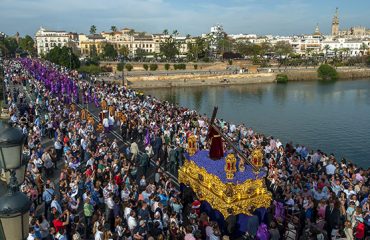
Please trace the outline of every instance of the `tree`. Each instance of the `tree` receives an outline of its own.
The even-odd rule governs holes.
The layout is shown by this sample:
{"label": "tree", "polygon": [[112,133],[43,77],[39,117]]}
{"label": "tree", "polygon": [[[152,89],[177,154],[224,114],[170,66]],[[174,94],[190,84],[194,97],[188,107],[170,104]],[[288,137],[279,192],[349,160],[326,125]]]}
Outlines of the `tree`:
{"label": "tree", "polygon": [[48,60],[56,64],[67,67],[71,69],[76,69],[80,67],[80,62],[78,58],[73,52],[71,48],[63,47],[56,46],[47,53],[45,57]]}
{"label": "tree", "polygon": [[129,64],[126,64],[125,67],[127,71],[131,71],[133,69],[133,65]]}
{"label": "tree", "polygon": [[120,56],[128,57],[129,53],[129,49],[126,45],[122,45],[120,49],[118,51]]}
{"label": "tree", "polygon": [[265,42],[261,43],[260,47],[261,47],[260,51],[260,55],[263,56],[270,52],[271,52],[272,48],[271,44],[268,42]]}
{"label": "tree", "polygon": [[130,29],[130,32],[129,30],[128,35],[133,36],[135,34],[135,30],[134,29]]}
{"label": "tree", "polygon": [[150,64],[149,67],[150,71],[156,71],[158,69],[158,65],[156,64]]}
{"label": "tree", "polygon": [[261,46],[259,45],[248,42],[247,43],[243,42],[239,42],[235,44],[235,51],[240,54],[244,56],[256,56],[261,54]]}
{"label": "tree", "polygon": [[95,25],[92,25],[90,28],[90,34],[93,35],[96,33],[97,29]]}
{"label": "tree", "polygon": [[149,68],[148,64],[143,64],[143,68],[144,68],[146,72]]}
{"label": "tree", "polygon": [[165,39],[165,41],[160,43],[160,53],[164,56],[165,56],[167,61],[175,59],[175,58],[179,53],[178,44],[171,34],[169,37]]}
{"label": "tree", "polygon": [[164,66],[164,67],[167,72],[170,68],[170,64],[166,63]]}
{"label": "tree", "polygon": [[98,54],[97,49],[95,43],[94,44],[90,46],[90,58],[98,58]]}
{"label": "tree", "polygon": [[113,25],[112,27],[111,25],[111,29],[113,35],[116,31],[117,33],[117,27]]}
{"label": "tree", "polygon": [[170,32],[166,29],[163,30],[163,35],[168,35],[169,33]]}
{"label": "tree", "polygon": [[117,53],[117,52],[112,44],[108,43],[104,45],[103,49],[103,53],[102,53],[104,57],[105,58],[111,60],[112,60],[116,59],[118,54]]}
{"label": "tree", "polygon": [[287,56],[293,52],[293,49],[289,42],[284,41],[280,41],[276,43],[274,47],[274,51],[280,58],[281,60],[282,56]]}
{"label": "tree", "polygon": [[18,48],[19,47],[17,42],[15,38],[13,37],[7,37],[0,41],[0,47],[2,50],[4,55],[8,57],[14,57]]}
{"label": "tree", "polygon": [[364,43],[362,43],[362,45],[360,47],[360,51],[362,56],[364,56],[367,50],[368,50],[368,46]]}
{"label": "tree", "polygon": [[209,45],[207,41],[206,43],[206,40],[202,38],[198,38],[194,41],[196,42],[190,42],[187,44],[188,50],[187,56],[188,60],[192,61],[193,60],[197,61],[206,57],[209,55]]}
{"label": "tree", "polygon": [[117,70],[119,71],[123,71],[125,64],[121,62],[117,64]]}
{"label": "tree", "polygon": [[34,56],[35,56],[36,52],[35,43],[31,36],[27,35],[25,37],[20,39],[19,43],[19,47],[23,50],[28,52],[29,55]]}
{"label": "tree", "polygon": [[317,71],[319,78],[321,78],[323,80],[336,80],[338,78],[338,74],[335,68],[327,64],[321,64]]}
{"label": "tree", "polygon": [[330,49],[330,46],[326,44],[324,47],[325,53],[325,55],[327,55]]}
{"label": "tree", "polygon": [[[283,63],[287,62],[285,61],[289,55],[290,54],[293,52],[293,49],[289,42],[284,41],[280,41],[275,44],[274,49],[275,55],[276,53],[279,57],[279,61],[280,63],[279,68]],[[284,61],[283,56],[285,56],[285,60]]]}
{"label": "tree", "polygon": [[217,43],[217,52],[222,55],[226,52],[231,52],[233,49],[233,40],[227,37],[226,34],[225,34],[223,38],[219,39]]}
{"label": "tree", "polygon": [[141,60],[142,60],[146,57],[147,53],[144,49],[139,48],[137,49],[136,50],[136,57]]}

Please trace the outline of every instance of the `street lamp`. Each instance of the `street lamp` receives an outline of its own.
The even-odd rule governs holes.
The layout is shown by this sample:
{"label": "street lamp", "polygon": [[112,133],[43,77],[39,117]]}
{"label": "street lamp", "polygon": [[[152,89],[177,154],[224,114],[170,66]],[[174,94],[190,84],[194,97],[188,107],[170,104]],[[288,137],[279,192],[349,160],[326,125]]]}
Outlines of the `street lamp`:
{"label": "street lamp", "polygon": [[10,126],[5,121],[0,121],[0,168],[8,170],[17,169],[22,166],[23,160],[22,155],[23,145],[25,138],[21,130]]}
{"label": "street lamp", "polygon": [[16,175],[16,172],[18,172],[23,182],[25,171],[25,164],[22,157],[22,150],[25,139],[20,129],[15,128],[4,122],[0,122],[0,168],[10,172],[10,180],[8,186],[8,190],[6,194],[0,197],[0,239],[8,240],[15,239],[17,240],[26,239],[29,229],[29,210],[32,203],[26,195],[19,191],[19,186]]}
{"label": "street lamp", "polygon": [[122,85],[125,86],[126,85],[124,75],[125,64],[124,59],[125,61],[124,56],[123,54],[121,58],[122,68]]}

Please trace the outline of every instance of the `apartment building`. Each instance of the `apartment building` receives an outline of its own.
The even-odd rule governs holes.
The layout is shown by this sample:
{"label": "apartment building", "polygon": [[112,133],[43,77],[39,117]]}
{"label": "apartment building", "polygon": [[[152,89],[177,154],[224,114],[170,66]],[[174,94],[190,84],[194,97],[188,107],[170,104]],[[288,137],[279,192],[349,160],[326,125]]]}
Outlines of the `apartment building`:
{"label": "apartment building", "polygon": [[35,39],[37,50],[38,55],[41,55],[46,54],[52,49],[56,46],[62,47],[64,46],[71,47],[74,51],[78,51],[78,35],[79,34],[70,32],[62,31],[48,30],[42,27],[39,27],[41,28],[37,31],[35,35]]}

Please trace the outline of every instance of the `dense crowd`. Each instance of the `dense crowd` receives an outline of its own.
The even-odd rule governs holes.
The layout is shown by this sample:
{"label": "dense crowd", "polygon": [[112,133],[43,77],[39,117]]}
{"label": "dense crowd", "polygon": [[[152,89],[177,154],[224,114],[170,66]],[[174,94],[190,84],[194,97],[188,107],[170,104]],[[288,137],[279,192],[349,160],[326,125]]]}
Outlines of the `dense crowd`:
{"label": "dense crowd", "polygon": [[[172,176],[183,163],[188,137],[195,134],[199,148],[207,148],[208,118],[188,109],[109,83],[78,81],[76,73],[39,60],[4,61],[5,71],[5,81],[8,87],[7,101],[10,105],[11,122],[20,127],[27,138],[23,154],[29,158],[25,180],[20,189],[28,195],[32,202],[29,239],[65,239],[69,240],[88,239],[102,240],[115,239],[211,239],[234,238],[233,233],[236,227],[235,216],[228,217],[224,225],[215,222],[200,210],[200,203],[193,194],[181,193]],[[272,192],[274,200],[267,212],[268,216],[264,222],[268,227],[268,231],[264,233],[258,225],[250,229],[244,238],[257,239],[319,239],[365,239],[370,223],[369,198],[369,169],[365,170],[343,159],[339,162],[333,154],[328,155],[319,150],[313,152],[302,145],[284,144],[276,138],[256,133],[244,125],[235,125],[218,118],[217,123],[227,136],[248,156],[254,147],[263,147],[265,159],[264,166],[267,188]],[[77,104],[94,103],[100,109],[102,101],[115,109],[100,119],[105,130],[98,129],[97,124],[84,117],[80,109],[71,107],[73,102]],[[119,129],[124,145],[110,133],[113,129]],[[22,89],[23,85],[29,89],[31,101]],[[58,81],[67,83],[56,86]],[[52,77],[49,82],[44,80]]]}

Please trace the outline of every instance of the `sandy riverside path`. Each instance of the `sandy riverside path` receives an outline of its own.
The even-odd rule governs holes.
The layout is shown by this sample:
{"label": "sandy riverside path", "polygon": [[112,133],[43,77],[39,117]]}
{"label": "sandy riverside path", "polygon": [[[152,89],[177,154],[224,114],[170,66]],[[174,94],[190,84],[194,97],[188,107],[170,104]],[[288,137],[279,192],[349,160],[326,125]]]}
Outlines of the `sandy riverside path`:
{"label": "sandy riverside path", "polygon": [[[270,83],[275,82],[276,73],[259,73],[257,74],[217,74],[213,75],[193,74],[170,75],[150,76],[137,76],[127,77],[129,84],[129,88],[146,88],[181,87],[204,86],[215,86],[243,84],[264,83]],[[117,83],[121,83],[123,80],[112,80]]]}

